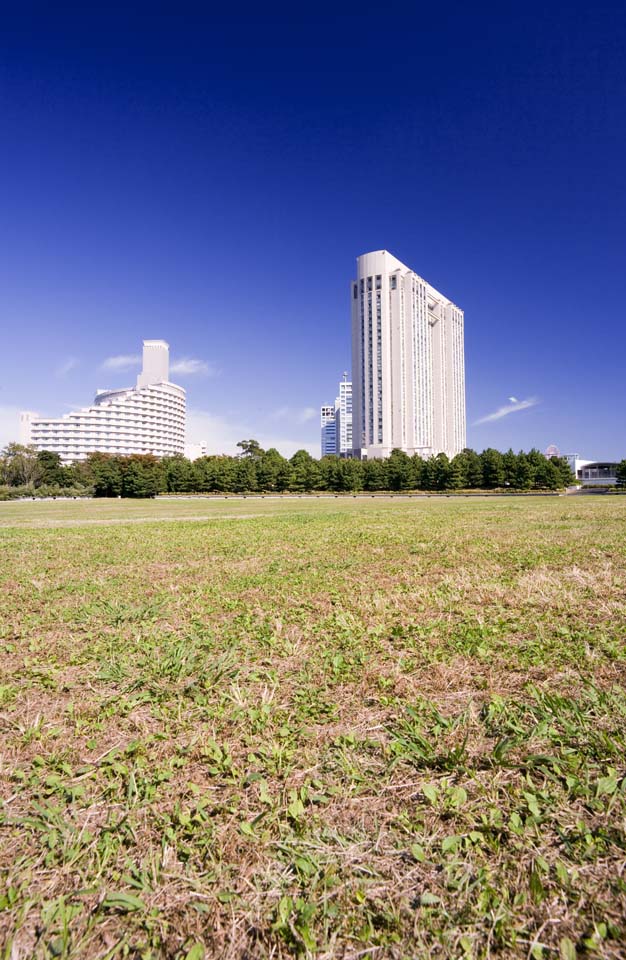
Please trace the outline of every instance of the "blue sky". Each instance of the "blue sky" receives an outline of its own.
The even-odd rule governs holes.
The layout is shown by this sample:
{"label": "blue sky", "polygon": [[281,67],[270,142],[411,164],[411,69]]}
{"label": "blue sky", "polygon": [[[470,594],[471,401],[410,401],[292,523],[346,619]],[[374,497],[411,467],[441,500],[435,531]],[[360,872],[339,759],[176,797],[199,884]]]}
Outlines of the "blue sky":
{"label": "blue sky", "polygon": [[621,4],[398,4],[234,6],[218,14],[190,5],[48,9],[28,2],[4,12],[0,51],[0,325],[1,331],[0,444],[16,436],[17,409],[57,415],[90,402],[96,388],[135,382],[133,365],[103,366],[109,358],[137,355],[143,338],[167,338],[180,368],[176,380],[187,388],[191,439],[207,438],[210,450],[233,450],[237,440],[253,436],[290,454],[301,445],[318,451],[318,405],[333,400],[341,373],[350,368],[349,286],[357,254],[386,248],[465,309],[468,443],[478,449],[558,445],[561,450],[599,458],[626,457],[625,323],[626,15]]}

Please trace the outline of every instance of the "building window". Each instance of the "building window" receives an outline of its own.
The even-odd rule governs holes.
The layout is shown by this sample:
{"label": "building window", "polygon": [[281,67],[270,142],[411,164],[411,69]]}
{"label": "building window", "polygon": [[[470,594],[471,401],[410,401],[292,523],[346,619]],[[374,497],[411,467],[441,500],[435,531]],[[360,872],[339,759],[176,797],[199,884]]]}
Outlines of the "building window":
{"label": "building window", "polygon": [[353,286],[353,299],[357,299],[358,297],[358,288],[356,282]]}
{"label": "building window", "polygon": [[375,286],[376,290],[380,290],[382,286],[382,276],[380,275],[376,275],[375,282]]}
{"label": "building window", "polygon": [[391,290],[396,290],[397,286],[397,277],[393,274],[390,279],[390,286]]}
{"label": "building window", "polygon": [[372,278],[371,276],[367,278],[367,290],[370,291],[372,290]]}

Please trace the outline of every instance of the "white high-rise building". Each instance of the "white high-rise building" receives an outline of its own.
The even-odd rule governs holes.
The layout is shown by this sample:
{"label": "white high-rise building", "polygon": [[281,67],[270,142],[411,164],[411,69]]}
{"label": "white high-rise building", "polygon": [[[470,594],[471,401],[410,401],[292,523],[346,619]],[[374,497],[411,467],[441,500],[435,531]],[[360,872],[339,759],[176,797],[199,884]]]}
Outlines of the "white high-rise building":
{"label": "white high-rise building", "polygon": [[32,413],[23,413],[20,418],[21,438],[23,443],[32,444],[36,449],[57,452],[65,464],[83,460],[91,453],[98,452],[122,455],[139,454],[152,454],[159,457],[184,453],[186,417],[185,389],[169,381],[169,345],[164,341],[148,340],[143,344],[143,366],[134,388],[97,391],[93,405],[56,419],[43,419]]}
{"label": "white high-rise building", "polygon": [[337,397],[335,406],[337,446],[337,453],[341,456],[347,456],[352,454],[353,447],[352,430],[353,421],[352,404],[352,382],[348,380],[348,376],[345,372],[343,378],[339,385],[339,396]]}
{"label": "white high-rise building", "polygon": [[337,440],[335,410],[335,405],[322,405],[320,412],[321,438],[321,456],[334,455],[337,453]]}
{"label": "white high-rise building", "polygon": [[464,313],[408,267],[386,251],[376,251],[357,257],[357,277],[351,288],[352,322],[353,441],[355,454],[371,458],[388,456],[394,448],[426,456],[444,452],[451,457],[466,447],[465,381],[464,372]]}

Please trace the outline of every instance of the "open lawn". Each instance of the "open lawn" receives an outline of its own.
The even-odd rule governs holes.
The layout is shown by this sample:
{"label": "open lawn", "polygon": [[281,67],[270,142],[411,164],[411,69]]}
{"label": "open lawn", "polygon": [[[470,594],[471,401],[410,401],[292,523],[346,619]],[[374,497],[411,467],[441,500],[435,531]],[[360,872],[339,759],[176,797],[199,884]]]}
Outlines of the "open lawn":
{"label": "open lawn", "polygon": [[560,958],[626,956],[626,498],[564,497],[554,499],[217,501],[0,503],[0,957],[4,960],[39,958],[351,958]]}

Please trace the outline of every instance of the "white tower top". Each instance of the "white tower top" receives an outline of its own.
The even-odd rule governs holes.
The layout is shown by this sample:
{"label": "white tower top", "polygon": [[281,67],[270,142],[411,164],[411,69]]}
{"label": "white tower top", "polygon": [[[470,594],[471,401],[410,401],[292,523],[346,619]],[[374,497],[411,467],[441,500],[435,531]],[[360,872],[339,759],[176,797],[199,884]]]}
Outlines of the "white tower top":
{"label": "white tower top", "polygon": [[169,344],[163,340],[143,340],[143,359],[142,370],[137,379],[137,388],[161,382],[169,382]]}

